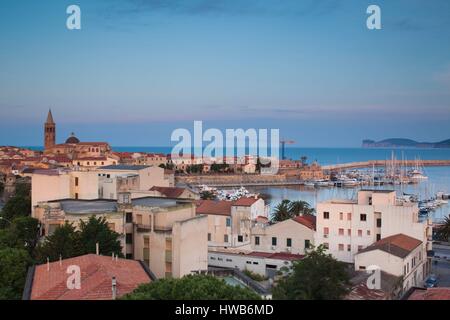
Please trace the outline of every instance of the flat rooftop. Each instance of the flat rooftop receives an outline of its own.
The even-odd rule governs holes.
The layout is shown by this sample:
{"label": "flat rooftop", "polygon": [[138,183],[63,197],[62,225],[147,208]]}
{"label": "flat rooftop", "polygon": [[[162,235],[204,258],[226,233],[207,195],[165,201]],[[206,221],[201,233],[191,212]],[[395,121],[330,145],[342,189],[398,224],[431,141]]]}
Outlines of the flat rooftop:
{"label": "flat rooftop", "polygon": [[138,171],[147,168],[151,167],[152,166],[142,165],[109,165],[107,166],[103,166],[98,168],[98,170],[113,170],[132,171]]}
{"label": "flat rooftop", "polygon": [[117,212],[117,202],[112,200],[94,199],[96,200],[74,200],[68,199],[66,200],[62,200],[54,201],[60,203],[63,210],[68,213],[83,214],[102,213],[106,213]]}
{"label": "flat rooftop", "polygon": [[175,199],[164,198],[152,197],[142,197],[144,198],[140,198],[132,199],[132,205],[135,206],[157,207],[163,208],[174,207],[180,204],[180,202]]}

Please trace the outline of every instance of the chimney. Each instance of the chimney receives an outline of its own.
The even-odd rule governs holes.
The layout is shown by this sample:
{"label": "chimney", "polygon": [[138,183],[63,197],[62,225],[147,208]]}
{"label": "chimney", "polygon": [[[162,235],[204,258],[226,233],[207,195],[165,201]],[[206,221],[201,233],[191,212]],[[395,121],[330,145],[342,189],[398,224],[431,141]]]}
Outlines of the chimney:
{"label": "chimney", "polygon": [[62,256],[60,253],[59,258],[59,264],[61,268],[62,266]]}
{"label": "chimney", "polygon": [[99,255],[99,244],[97,241],[96,246],[96,255]]}
{"label": "chimney", "polygon": [[50,266],[49,257],[47,257],[47,271],[51,270],[50,269]]}
{"label": "chimney", "polygon": [[114,261],[114,253],[112,253],[112,261]]}
{"label": "chimney", "polygon": [[116,279],[113,275],[112,280],[112,300],[116,300],[117,290],[117,284]]}

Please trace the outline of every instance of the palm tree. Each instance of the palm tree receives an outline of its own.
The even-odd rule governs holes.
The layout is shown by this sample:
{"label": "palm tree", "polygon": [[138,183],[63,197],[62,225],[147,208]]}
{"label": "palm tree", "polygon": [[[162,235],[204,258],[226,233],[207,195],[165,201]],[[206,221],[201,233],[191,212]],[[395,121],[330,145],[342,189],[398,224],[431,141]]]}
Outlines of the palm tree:
{"label": "palm tree", "polygon": [[276,222],[280,222],[294,217],[294,216],[290,210],[290,200],[285,199],[275,207],[274,211],[272,215],[272,221]]}
{"label": "palm tree", "polygon": [[437,238],[443,241],[449,241],[450,239],[450,216],[449,216],[445,218],[443,224],[439,227],[437,231]]}
{"label": "palm tree", "polygon": [[289,205],[289,209],[291,213],[292,213],[296,216],[306,214],[313,214],[315,210],[313,209],[315,208],[311,208],[308,202],[300,200],[296,201],[291,201]]}

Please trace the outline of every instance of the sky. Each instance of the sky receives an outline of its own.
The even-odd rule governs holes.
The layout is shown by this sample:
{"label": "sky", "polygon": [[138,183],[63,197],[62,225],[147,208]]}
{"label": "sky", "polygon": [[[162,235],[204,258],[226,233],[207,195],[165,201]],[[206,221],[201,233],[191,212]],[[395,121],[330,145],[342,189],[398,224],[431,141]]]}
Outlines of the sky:
{"label": "sky", "polygon": [[[0,5],[0,145],[39,146],[43,144],[43,123],[50,107],[57,125],[57,142],[62,142],[73,132],[82,141],[107,141],[114,146],[169,146],[172,130],[179,128],[193,129],[193,120],[202,120],[205,128],[234,129],[262,128],[279,129],[282,138],[295,140],[298,147],[360,147],[362,139],[410,138],[422,141],[438,141],[450,138],[450,0],[370,0],[69,0],[1,0]],[[367,8],[371,3],[381,7],[382,30],[369,30],[366,26]],[[81,9],[81,30],[68,30],[66,7],[76,3]]]}

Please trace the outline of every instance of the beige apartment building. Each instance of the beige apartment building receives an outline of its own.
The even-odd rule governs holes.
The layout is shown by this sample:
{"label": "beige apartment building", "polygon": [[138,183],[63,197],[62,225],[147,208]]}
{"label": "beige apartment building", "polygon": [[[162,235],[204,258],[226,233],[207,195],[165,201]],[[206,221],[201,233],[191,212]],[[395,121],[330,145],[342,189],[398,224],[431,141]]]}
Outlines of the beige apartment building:
{"label": "beige apartment building", "polygon": [[131,199],[131,193],[120,193],[118,201],[101,199],[89,200],[74,200],[70,199],[57,201],[41,202],[36,208],[34,215],[42,224],[43,235],[49,235],[60,225],[67,221],[72,222],[75,226],[79,225],[80,220],[86,220],[93,215],[97,217],[105,217],[110,228],[120,234],[123,253],[128,259],[142,260],[158,278],[171,277],[179,277],[196,272],[207,270],[208,249],[207,240],[207,217],[196,215],[194,202],[186,200],[150,197],[135,199]]}
{"label": "beige apartment building", "polygon": [[314,243],[314,238],[316,219],[313,215],[306,214],[304,215],[295,217],[295,218],[276,223],[271,223],[267,222],[263,223],[256,223],[251,230],[252,241],[251,246],[254,251],[273,253],[283,252],[288,253],[303,255],[305,254],[305,250],[310,248]]}
{"label": "beige apartment building", "polygon": [[387,190],[359,190],[357,200],[331,200],[323,202],[317,204],[317,231],[315,237],[315,245],[323,244],[336,259],[353,264],[355,255],[363,249],[384,238],[401,233],[421,241],[425,250],[431,250],[431,237],[432,231],[431,222],[427,221],[420,222],[418,216],[418,206],[414,203],[397,200],[395,191]]}
{"label": "beige apartment building", "polygon": [[264,200],[259,198],[242,198],[235,201],[217,200],[198,200],[196,211],[198,215],[206,215],[208,222],[208,233],[207,238],[209,247],[246,247],[250,250],[251,240],[251,233],[252,221],[258,216],[263,216],[267,217],[267,213],[268,209],[265,205]]}

